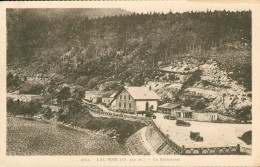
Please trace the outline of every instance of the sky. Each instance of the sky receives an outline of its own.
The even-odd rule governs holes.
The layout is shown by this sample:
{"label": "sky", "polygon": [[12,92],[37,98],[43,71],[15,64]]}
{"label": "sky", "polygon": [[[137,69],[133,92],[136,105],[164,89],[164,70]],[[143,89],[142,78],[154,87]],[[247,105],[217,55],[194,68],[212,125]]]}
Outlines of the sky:
{"label": "sky", "polygon": [[[44,8],[119,8],[124,9],[131,12],[141,13],[154,12],[162,12],[167,13],[171,10],[173,13],[180,12],[180,13],[193,10],[194,11],[207,11],[207,9],[212,11],[217,10],[226,10],[235,11],[248,10],[256,6],[256,5],[248,3],[237,3],[229,4],[224,0],[218,0],[222,4],[215,3],[213,2],[217,0],[191,0],[187,1],[183,0],[168,0],[146,1],[148,0],[142,1],[135,1],[137,0],[129,1],[123,1],[118,0],[114,1],[84,1],[62,2],[56,2],[58,1],[50,2],[40,2],[42,1],[36,2],[32,1],[28,2],[24,1],[20,3],[8,3],[9,8],[15,7],[24,8],[22,7],[29,8],[33,8],[37,7]],[[240,1],[238,0],[228,0],[231,1]],[[246,0],[249,1],[251,0]]]}
{"label": "sky", "polygon": [[117,6],[123,9],[127,10],[131,12],[141,13],[154,12],[162,12],[167,13],[171,10],[174,14],[176,12],[180,12],[180,13],[193,10],[194,11],[202,11],[213,10],[211,11],[218,10],[222,10],[227,9],[225,10],[235,11],[248,10],[250,5],[246,4],[242,5],[238,3],[230,5],[231,4],[226,4],[206,3],[190,2],[178,0],[174,0],[176,1],[143,1],[139,2],[135,1],[129,1],[127,5],[124,3],[118,3],[114,6]]}

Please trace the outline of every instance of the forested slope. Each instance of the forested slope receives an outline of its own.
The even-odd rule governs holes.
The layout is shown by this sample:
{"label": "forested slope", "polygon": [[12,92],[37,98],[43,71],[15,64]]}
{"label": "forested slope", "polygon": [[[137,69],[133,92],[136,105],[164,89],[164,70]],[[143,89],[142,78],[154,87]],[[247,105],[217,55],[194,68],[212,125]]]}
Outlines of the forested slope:
{"label": "forested slope", "polygon": [[[13,10],[9,9],[7,13],[8,43],[7,58],[8,66],[15,70],[18,66],[23,72],[35,74],[41,73],[43,74],[56,73],[66,76],[69,82],[75,82],[81,78],[89,88],[94,88],[94,85],[102,83],[106,81],[115,80],[129,83],[133,85],[141,85],[152,77],[151,72],[158,67],[158,62],[169,62],[173,59],[177,59],[187,56],[202,60],[212,58],[216,59],[220,64],[223,69],[233,72],[233,78],[239,81],[250,89],[251,65],[251,12],[247,11],[238,12],[220,11],[174,13],[170,12],[166,14],[160,13],[138,14],[105,17],[94,19],[83,12],[79,12],[75,14],[63,14],[67,12],[56,12],[55,15],[47,12],[32,9],[28,10]],[[122,14],[129,14],[126,11]]]}
{"label": "forested slope", "polygon": [[131,13],[124,11],[110,12],[114,14],[98,17],[88,16],[87,12],[81,12],[70,14],[63,12],[48,12],[32,9],[25,10],[17,9],[7,9],[7,39],[8,43],[7,50],[7,58],[8,68],[24,75],[29,75],[42,74],[47,75],[52,74],[64,76],[66,82],[78,84],[90,89],[97,88],[97,86],[106,82],[118,82],[118,84],[142,85],[147,81],[154,80],[157,74],[156,70],[162,65],[169,63],[173,60],[194,58],[202,64],[209,59],[216,60],[221,69],[230,73],[230,77],[251,91],[251,11],[232,12],[228,11],[220,11],[173,13],[153,13],[141,14]]}

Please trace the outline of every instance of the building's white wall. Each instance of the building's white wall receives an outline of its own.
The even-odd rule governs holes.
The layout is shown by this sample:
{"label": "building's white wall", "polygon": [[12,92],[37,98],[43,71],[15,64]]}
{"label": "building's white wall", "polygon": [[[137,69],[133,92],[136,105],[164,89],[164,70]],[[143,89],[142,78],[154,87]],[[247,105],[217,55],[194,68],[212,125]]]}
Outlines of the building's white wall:
{"label": "building's white wall", "polygon": [[85,95],[85,99],[88,100],[90,100],[91,101],[96,95],[86,93]]}
{"label": "building's white wall", "polygon": [[171,109],[170,114],[174,116],[176,116],[176,112],[180,112],[181,106]]}
{"label": "building's white wall", "polygon": [[[115,109],[119,109],[128,110],[136,111],[136,108],[135,101],[129,93],[130,92],[128,92],[125,90],[123,90],[117,97],[115,100],[116,101],[116,105]],[[131,108],[130,109],[129,104],[131,104]]]}
{"label": "building's white wall", "polygon": [[102,102],[102,100],[101,95],[91,93],[87,92],[85,92],[85,100],[92,101],[90,102],[97,103]]}
{"label": "building's white wall", "polygon": [[149,104],[149,108],[151,106],[153,106],[153,111],[157,111],[158,104],[158,100],[136,100],[132,97],[128,91],[124,90],[115,98],[115,99],[112,103],[110,107],[113,110],[121,109],[123,110],[140,111],[145,111],[146,109],[146,102],[150,103]]}
{"label": "building's white wall", "polygon": [[26,94],[21,95],[15,94],[8,94],[7,97],[13,99],[13,101],[28,102],[32,101],[33,100],[37,100],[41,99],[39,95],[30,95],[28,94],[24,95]]}
{"label": "building's white wall", "polygon": [[218,117],[218,114],[216,113],[193,113],[193,119],[197,121],[216,121]]}
{"label": "building's white wall", "polygon": [[157,111],[158,103],[158,101],[157,100],[151,101],[138,101],[140,100],[136,101],[136,110],[139,111],[145,111],[146,109],[146,102],[150,103],[149,104],[149,107],[153,105],[153,111]]}

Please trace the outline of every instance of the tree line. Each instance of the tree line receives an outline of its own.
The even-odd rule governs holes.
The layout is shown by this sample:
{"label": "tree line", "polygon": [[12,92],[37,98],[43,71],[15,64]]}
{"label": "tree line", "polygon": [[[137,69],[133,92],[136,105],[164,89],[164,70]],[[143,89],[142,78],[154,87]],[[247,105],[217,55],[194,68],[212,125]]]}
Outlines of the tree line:
{"label": "tree line", "polygon": [[[29,66],[37,72],[44,73],[54,72],[62,74],[74,82],[79,78],[86,75],[90,80],[105,80],[115,79],[136,84],[135,80],[140,76],[144,78],[148,77],[151,70],[157,68],[159,60],[165,62],[184,57],[191,52],[196,52],[198,57],[207,56],[207,52],[214,48],[220,53],[231,50],[238,50],[229,46],[229,44],[233,45],[236,41],[243,47],[239,50],[251,52],[251,11],[242,11],[238,12],[228,11],[214,11],[200,12],[192,11],[181,13],[151,13],[143,14],[133,13],[129,15],[123,15],[106,17],[91,19],[86,15],[55,15],[55,17],[44,17],[35,11],[41,9],[7,9],[7,39],[8,43],[7,52],[7,61],[8,65],[18,64],[23,67]],[[219,61],[225,65],[226,58],[220,55]],[[63,55],[73,49],[70,58]],[[64,62],[60,57],[65,57]],[[252,61],[250,55],[248,61]],[[237,66],[241,65],[230,62]],[[249,75],[247,71],[244,76]],[[129,75],[128,79],[123,77]],[[146,81],[143,79],[140,84]],[[247,82],[242,78],[243,82]]]}

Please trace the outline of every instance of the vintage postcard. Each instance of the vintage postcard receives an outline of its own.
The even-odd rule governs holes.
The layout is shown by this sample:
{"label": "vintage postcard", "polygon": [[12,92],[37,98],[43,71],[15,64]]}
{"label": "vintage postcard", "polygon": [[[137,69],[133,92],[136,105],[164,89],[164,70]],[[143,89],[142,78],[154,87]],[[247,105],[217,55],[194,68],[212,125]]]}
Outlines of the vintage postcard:
{"label": "vintage postcard", "polygon": [[133,166],[256,166],[260,165],[259,80],[260,4],[254,1],[247,2],[237,1],[223,3],[210,1],[83,1],[81,2],[1,2],[0,20],[1,30],[0,93],[1,97],[0,130],[1,138],[0,167],[14,166]]}

